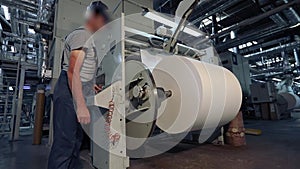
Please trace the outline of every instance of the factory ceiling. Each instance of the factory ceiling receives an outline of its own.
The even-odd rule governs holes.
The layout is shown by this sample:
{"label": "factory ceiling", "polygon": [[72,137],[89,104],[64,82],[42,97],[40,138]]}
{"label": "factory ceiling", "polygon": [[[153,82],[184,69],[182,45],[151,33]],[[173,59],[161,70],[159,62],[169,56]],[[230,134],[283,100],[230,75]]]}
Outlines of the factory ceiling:
{"label": "factory ceiling", "polygon": [[[219,52],[223,52],[238,45],[240,49],[240,54],[246,55],[287,43],[295,42],[300,33],[300,0],[230,0],[232,1],[224,0],[211,0],[209,1],[205,1],[200,4],[193,13],[189,20],[192,23],[197,27],[211,35],[212,39],[216,40],[216,47]],[[155,0],[155,9],[162,12],[170,11],[169,13],[174,14],[172,9],[176,9],[176,5],[181,1],[177,0],[167,0],[161,1]],[[232,30],[237,37],[233,40],[230,35]],[[271,41],[274,43],[265,44]],[[256,45],[256,49],[252,47]],[[263,44],[263,47],[259,46]]]}

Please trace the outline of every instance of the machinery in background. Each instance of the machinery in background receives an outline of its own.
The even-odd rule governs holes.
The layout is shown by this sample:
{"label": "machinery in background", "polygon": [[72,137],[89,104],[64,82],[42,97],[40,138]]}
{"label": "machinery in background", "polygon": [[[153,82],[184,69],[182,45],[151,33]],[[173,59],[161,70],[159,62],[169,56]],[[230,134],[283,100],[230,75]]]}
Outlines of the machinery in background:
{"label": "machinery in background", "polygon": [[[220,54],[221,61],[223,66],[233,72],[239,80],[242,87],[244,99],[244,108],[246,117],[253,118],[257,118],[267,120],[278,120],[287,118],[291,117],[291,113],[300,106],[300,99],[293,89],[294,84],[293,77],[298,74],[295,68],[292,68],[290,62],[286,56],[282,60],[276,59],[276,62],[280,63],[282,61],[284,65],[278,68],[270,68],[261,70],[264,73],[259,73],[249,66],[249,58],[244,57],[238,54],[229,51],[224,53]],[[297,54],[294,58],[298,58]],[[278,78],[281,74],[282,78]],[[283,56],[285,56],[283,51]],[[278,72],[271,72],[276,71]]]}
{"label": "machinery in background", "polygon": [[243,95],[245,99],[250,97],[251,92],[250,90],[251,80],[250,75],[250,71],[248,59],[238,54],[228,51],[229,52],[221,53],[220,56],[222,66],[233,72],[238,79],[241,85],[243,91]]}
{"label": "machinery in background", "polygon": [[251,102],[253,105],[255,114],[252,115],[252,116],[266,120],[276,120],[280,119],[280,116],[277,109],[275,101],[276,103],[277,92],[273,83],[271,82],[257,82],[255,83],[254,83],[250,86],[251,90]]}
{"label": "machinery in background", "polygon": [[52,34],[53,22],[53,16],[54,0],[38,0],[16,1],[2,0],[0,3],[0,18],[1,22],[0,31],[0,64],[1,68],[0,79],[0,92],[3,96],[0,100],[1,109],[0,118],[1,128],[0,135],[5,136],[9,135],[10,140],[13,141],[18,140],[20,128],[25,128],[30,125],[29,116],[33,116],[34,112],[28,111],[28,106],[32,105],[33,96],[36,91],[37,84],[42,83],[48,83],[51,72],[48,57],[48,52],[49,38]]}
{"label": "machinery in background", "polygon": [[292,80],[288,78],[288,79],[275,83],[273,81],[263,82],[256,82],[251,85],[251,102],[253,103],[255,111],[255,117],[260,118],[266,120],[278,120],[286,118],[290,118],[292,111],[300,106],[300,98],[294,92],[291,87]]}

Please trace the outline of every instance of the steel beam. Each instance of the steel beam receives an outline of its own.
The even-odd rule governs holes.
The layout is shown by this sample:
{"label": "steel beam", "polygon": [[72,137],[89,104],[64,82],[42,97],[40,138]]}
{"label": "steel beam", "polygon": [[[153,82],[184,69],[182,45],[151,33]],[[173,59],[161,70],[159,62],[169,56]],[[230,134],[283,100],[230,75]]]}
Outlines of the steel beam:
{"label": "steel beam", "polygon": [[279,33],[288,29],[290,28],[288,27],[276,27],[278,26],[271,28],[270,27],[260,31],[257,31],[250,33],[242,35],[241,36],[240,34],[238,39],[228,40],[226,42],[218,44],[218,46],[216,46],[216,49],[219,51],[223,51],[230,48],[241,45],[241,44],[245,44],[245,43],[271,36],[272,35]]}
{"label": "steel beam", "polygon": [[228,0],[204,0],[202,1],[201,1],[200,5],[198,5],[195,9],[193,13],[194,15],[189,19],[192,21],[199,18],[200,17],[205,15],[211,11],[214,11],[212,10],[216,9],[223,4],[228,2]]}
{"label": "steel beam", "polygon": [[4,16],[0,15],[0,19],[7,25],[10,27],[11,27],[11,25]]}
{"label": "steel beam", "polygon": [[213,15],[217,14],[217,13],[225,10],[241,1],[242,0],[230,0],[232,1],[228,1],[223,4],[220,5],[220,6],[209,11],[204,15],[199,17],[191,22],[192,24],[196,25],[203,20]]}
{"label": "steel beam", "polygon": [[[6,98],[5,103],[4,107],[5,105],[4,110],[3,119],[4,121],[2,122],[6,124],[3,124],[6,126],[8,111],[8,107],[9,93],[9,86],[8,84],[6,91]],[[5,127],[2,127],[2,133],[5,133]]]}
{"label": "steel beam", "polygon": [[291,40],[291,38],[289,37],[284,37],[282,38],[281,38],[274,40],[259,44],[251,46],[252,47],[245,48],[240,50],[240,54],[243,54],[248,53],[252,51],[257,50],[261,48],[263,48],[274,45],[275,44],[283,43]]}
{"label": "steel beam", "polygon": [[232,31],[238,30],[241,27],[250,25],[259,21],[266,18],[271,16],[288,8],[296,4],[299,4],[300,2],[300,1],[296,0],[298,1],[293,1],[289,3],[283,5],[265,13],[264,13],[261,15],[251,18],[245,20],[232,26],[228,29],[212,36],[211,35],[211,39],[213,39],[217,37],[219,37],[223,35],[228,34]]}
{"label": "steel beam", "polygon": [[261,52],[254,53],[254,54],[247,55],[244,57],[249,57],[249,60],[256,59],[259,57],[267,55],[272,55],[270,54],[276,53],[283,50],[283,48],[286,52],[288,50],[292,50],[298,47],[300,47],[300,42],[292,42],[294,43],[290,43],[283,45],[272,48],[269,49]]}
{"label": "steel beam", "polygon": [[36,5],[28,4],[17,1],[1,0],[0,3],[0,5],[3,5],[11,8],[15,8],[30,12],[35,13],[39,12],[38,11],[38,9]]}
{"label": "steel beam", "polygon": [[23,96],[23,90],[25,79],[25,69],[23,68],[21,68],[20,78],[18,94],[17,109],[15,123],[14,128],[15,126],[14,133],[14,140],[18,140],[19,139],[19,135],[20,123],[22,110]]}
{"label": "steel beam", "polygon": [[[15,81],[16,81],[15,86],[15,90],[13,96],[13,100],[12,113],[13,115],[11,127],[12,128],[12,132],[10,138],[11,141],[15,141],[19,136],[19,127],[20,123],[18,123],[18,121],[20,122],[17,118],[18,114],[16,110],[17,110],[18,103],[16,102],[17,96],[18,86],[19,80],[21,84],[20,78],[21,80],[20,76],[21,62],[23,41],[23,36],[22,34],[21,39],[19,55],[18,63],[17,68],[17,73]],[[24,84],[23,83],[22,90],[22,94],[23,92],[23,88]],[[24,69],[24,73],[25,75],[25,71]],[[21,90],[20,88],[19,86],[19,90]],[[18,94],[19,96],[20,94],[20,93]],[[24,79],[25,81],[25,76]],[[17,135],[16,133],[17,131]],[[22,70],[21,71],[22,73]]]}

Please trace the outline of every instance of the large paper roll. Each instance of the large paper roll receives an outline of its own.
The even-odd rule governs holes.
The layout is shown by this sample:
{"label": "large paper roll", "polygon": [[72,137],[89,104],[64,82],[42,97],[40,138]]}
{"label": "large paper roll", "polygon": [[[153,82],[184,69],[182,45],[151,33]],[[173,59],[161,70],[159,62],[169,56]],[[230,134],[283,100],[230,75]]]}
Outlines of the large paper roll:
{"label": "large paper roll", "polygon": [[192,130],[213,129],[230,122],[239,112],[242,101],[242,91],[239,83],[236,77],[231,72],[224,68],[219,66],[209,64],[185,57],[175,56],[170,56],[164,58],[158,63],[153,71],[153,76],[158,88],[162,87],[166,90],[171,90],[174,95],[163,102],[163,106],[158,111],[158,117],[156,122],[157,126],[167,133],[176,134]]}
{"label": "large paper roll", "polygon": [[292,93],[284,92],[286,93],[282,93],[278,94],[280,95],[284,98],[288,105],[287,109],[290,110],[300,107],[300,100],[299,96],[298,96],[293,93]]}

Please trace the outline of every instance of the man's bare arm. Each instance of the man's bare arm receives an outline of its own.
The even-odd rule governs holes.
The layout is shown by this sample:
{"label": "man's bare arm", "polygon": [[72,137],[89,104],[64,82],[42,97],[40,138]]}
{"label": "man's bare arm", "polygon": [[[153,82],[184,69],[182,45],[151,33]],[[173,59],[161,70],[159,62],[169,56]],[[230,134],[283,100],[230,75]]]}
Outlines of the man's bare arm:
{"label": "man's bare arm", "polygon": [[76,110],[78,121],[79,123],[86,124],[90,123],[90,114],[87,108],[83,94],[82,88],[82,84],[80,74],[81,67],[82,67],[85,56],[85,52],[82,50],[73,50],[70,55],[69,68],[67,73],[68,75],[69,86],[71,90],[76,106]]}

